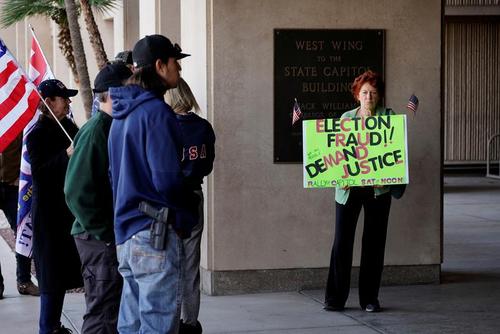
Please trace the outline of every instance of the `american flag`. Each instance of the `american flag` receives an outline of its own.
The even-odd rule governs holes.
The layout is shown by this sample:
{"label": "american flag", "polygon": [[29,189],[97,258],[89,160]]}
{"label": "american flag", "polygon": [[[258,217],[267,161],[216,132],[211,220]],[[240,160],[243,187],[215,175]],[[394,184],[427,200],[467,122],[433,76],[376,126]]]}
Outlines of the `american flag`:
{"label": "american flag", "polygon": [[418,108],[419,102],[418,97],[413,94],[412,94],[409,99],[407,106],[407,108],[413,111],[414,112],[416,112]]}
{"label": "american flag", "polygon": [[[37,111],[35,116],[24,129],[23,136],[23,141],[20,172],[18,203],[16,252],[25,256],[30,257],[32,253],[32,228],[31,211],[32,195],[32,181],[31,164],[27,150],[26,140],[38,119],[39,111]],[[53,73],[32,30],[32,35],[31,50],[28,73],[30,80],[38,86],[42,81],[54,78]]]}
{"label": "american flag", "polygon": [[292,116],[292,126],[302,117],[302,113],[300,109],[300,107],[297,101],[297,99],[295,99],[295,102],[293,107]]}
{"label": "american flag", "polygon": [[40,99],[35,87],[26,77],[23,70],[18,66],[17,62],[7,48],[3,41],[0,38],[0,153],[18,136],[33,117]]}

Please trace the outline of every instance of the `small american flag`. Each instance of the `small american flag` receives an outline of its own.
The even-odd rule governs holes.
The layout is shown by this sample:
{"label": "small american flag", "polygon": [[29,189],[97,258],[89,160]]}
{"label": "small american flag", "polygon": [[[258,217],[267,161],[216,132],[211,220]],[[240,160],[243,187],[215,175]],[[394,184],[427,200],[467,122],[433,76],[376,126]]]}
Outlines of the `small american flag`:
{"label": "small american flag", "polygon": [[292,127],[302,116],[302,112],[300,109],[300,107],[297,101],[297,99],[295,99],[295,102],[293,107],[292,118]]}
{"label": "small american flag", "polygon": [[415,113],[417,110],[419,105],[419,101],[417,97],[413,94],[412,94],[408,101],[407,108],[411,110]]}

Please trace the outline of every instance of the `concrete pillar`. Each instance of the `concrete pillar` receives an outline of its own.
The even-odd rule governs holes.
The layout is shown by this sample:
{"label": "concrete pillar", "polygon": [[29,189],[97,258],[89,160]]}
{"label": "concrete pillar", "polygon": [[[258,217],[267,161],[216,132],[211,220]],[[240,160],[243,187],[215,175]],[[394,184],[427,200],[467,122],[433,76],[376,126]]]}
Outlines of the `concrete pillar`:
{"label": "concrete pillar", "polygon": [[[211,84],[207,80],[207,73],[208,69],[207,58],[207,33],[208,25],[206,11],[207,9],[205,1],[189,0],[182,0],[182,5],[180,9],[181,33],[180,39],[183,52],[191,54],[191,56],[183,59],[181,64],[182,68],[182,76],[190,86],[196,98],[201,110],[201,116],[207,118],[213,125],[213,108],[209,107],[208,95],[207,92]],[[214,225],[207,223],[205,226],[205,231],[202,240],[201,266],[204,268],[212,267],[212,253],[209,249],[213,243],[209,240],[213,233],[206,231]],[[205,181],[203,188],[205,196],[204,211],[206,223],[215,220],[211,216],[213,213],[212,207],[213,201],[213,181],[210,175]]]}
{"label": "concrete pillar", "polygon": [[170,38],[174,42],[179,42],[180,34],[180,0],[144,0],[139,3],[140,23],[139,25],[140,29],[140,39],[146,35],[157,34],[162,34]]}
{"label": "concrete pillar", "polygon": [[125,50],[131,50],[136,41],[139,39],[140,32],[139,23],[140,23],[139,14],[139,0],[122,0],[121,6],[116,7],[112,14],[113,20],[113,27],[114,25],[113,34],[114,48],[117,52]]}
{"label": "concrete pillar", "polygon": [[26,40],[27,32],[27,22],[28,21],[24,20],[15,24],[16,30],[16,53],[15,55],[18,61],[22,66],[26,66],[28,57],[27,54],[27,44]]}
{"label": "concrete pillar", "polygon": [[158,32],[170,38],[173,43],[181,43],[181,14],[180,10],[181,6],[181,0],[164,0],[159,2],[159,23]]}
{"label": "concrete pillar", "polygon": [[139,30],[140,38],[141,38],[147,35],[151,35],[157,33],[156,26],[157,25],[156,14],[158,7],[157,0],[143,0],[139,2],[139,15],[140,13]]}

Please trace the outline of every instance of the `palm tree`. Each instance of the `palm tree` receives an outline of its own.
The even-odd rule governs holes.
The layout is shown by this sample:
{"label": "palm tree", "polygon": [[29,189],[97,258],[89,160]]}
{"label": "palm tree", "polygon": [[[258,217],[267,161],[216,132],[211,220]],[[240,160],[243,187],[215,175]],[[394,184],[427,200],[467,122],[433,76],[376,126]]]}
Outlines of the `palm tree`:
{"label": "palm tree", "polygon": [[57,37],[60,49],[67,61],[76,82],[78,82],[78,77],[76,69],[67,18],[63,0],[9,0],[3,2],[0,17],[0,25],[4,28],[23,20],[28,17],[39,15],[47,17],[54,21],[60,30]]}
{"label": "palm tree", "polygon": [[103,11],[112,9],[116,3],[113,1],[80,0],[80,5],[81,9],[89,36],[92,47],[93,48],[97,64],[99,69],[101,69],[105,66],[108,61],[104,48],[100,32],[95,21],[94,16],[92,10],[92,5],[97,9],[95,10]]}
{"label": "palm tree", "polygon": [[[0,26],[7,27],[26,18],[37,15],[48,17],[56,23],[59,29],[59,32],[57,37],[60,50],[65,57],[76,82],[80,82],[73,53],[73,49],[71,39],[65,7],[64,0],[8,0],[2,2],[0,17]],[[115,6],[117,0],[89,0],[88,3],[97,10],[104,11],[111,9]],[[100,33],[95,29],[89,30],[90,39],[100,37]],[[101,42],[101,49],[95,53],[105,54],[104,49]],[[97,60],[99,65],[101,60]],[[77,11],[79,14],[79,7]]]}
{"label": "palm tree", "polygon": [[78,9],[74,0],[64,0],[73,47],[75,53],[75,57],[77,70],[80,80],[80,91],[85,111],[86,119],[90,118],[93,101],[92,94],[85,53],[81,36],[80,26],[78,20]]}

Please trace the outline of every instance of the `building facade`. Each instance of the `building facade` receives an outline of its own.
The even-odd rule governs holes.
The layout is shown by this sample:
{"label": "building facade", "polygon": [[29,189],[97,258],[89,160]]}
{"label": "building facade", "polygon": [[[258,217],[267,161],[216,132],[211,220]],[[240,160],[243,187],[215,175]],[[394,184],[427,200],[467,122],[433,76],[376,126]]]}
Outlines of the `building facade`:
{"label": "building facade", "polygon": [[[421,99],[417,114],[408,113],[408,139],[410,184],[403,199],[393,201],[389,223],[383,284],[439,283],[443,238],[442,171],[443,161],[482,159],[484,155],[468,156],[470,141],[455,133],[467,132],[468,123],[457,119],[454,113],[459,112],[463,116],[483,109],[488,134],[499,130],[491,123],[498,122],[498,111],[491,116],[484,110],[498,110],[498,72],[491,74],[498,66],[498,23],[480,22],[469,28],[467,23],[456,23],[449,11],[458,8],[451,0],[396,1],[298,0],[122,0],[112,13],[96,15],[108,56],[132,47],[137,40],[147,34],[161,33],[180,43],[184,51],[192,56],[182,60],[182,75],[191,86],[206,118],[213,124],[217,136],[215,168],[204,184],[206,203],[204,236],[202,242],[202,285],[205,292],[213,295],[268,291],[281,291],[324,286],[334,233],[335,206],[333,189],[313,190],[302,189],[302,164],[278,164],[273,161],[274,115],[275,97],[273,93],[275,53],[273,41],[275,29],[379,29],[385,31],[384,74],[386,82],[386,105],[405,115],[408,97],[414,93]],[[54,39],[55,26],[45,19],[35,18],[0,31],[1,36],[20,61],[26,62],[30,39],[27,24],[33,25],[57,77],[71,86],[75,86]],[[484,90],[480,85],[475,95],[459,98],[457,91],[467,91],[471,80],[457,79],[461,72],[458,62],[469,62],[469,56],[456,51],[469,43],[468,34],[482,36],[479,42],[488,54],[477,61],[484,65],[474,82],[486,85],[489,93],[481,106],[474,107],[469,100]],[[353,265],[358,266],[362,220],[359,221]],[[78,124],[85,122],[80,101],[74,101]],[[97,70],[93,57],[88,56],[92,82]],[[83,25],[81,25],[88,54],[92,54]],[[488,7],[497,10],[498,3]],[[485,34],[494,38],[487,42]]]}

